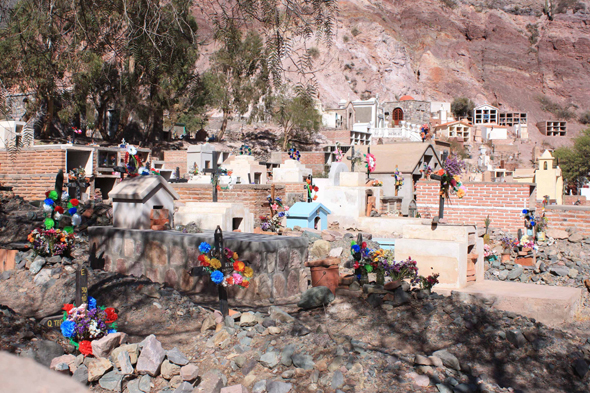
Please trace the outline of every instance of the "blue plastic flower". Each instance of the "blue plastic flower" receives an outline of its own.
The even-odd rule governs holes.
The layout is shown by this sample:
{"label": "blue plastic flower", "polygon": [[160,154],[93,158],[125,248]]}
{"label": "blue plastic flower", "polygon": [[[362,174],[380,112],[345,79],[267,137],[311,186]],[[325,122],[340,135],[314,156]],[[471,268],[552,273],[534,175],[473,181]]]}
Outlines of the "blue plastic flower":
{"label": "blue plastic flower", "polygon": [[283,216],[284,218],[285,214],[284,212],[280,212],[279,211],[278,216],[282,218]]}
{"label": "blue plastic flower", "polygon": [[113,333],[117,333],[116,329],[108,329],[107,332],[109,334]]}
{"label": "blue plastic flower", "polygon": [[523,209],[522,212],[524,214],[528,214],[528,210],[527,209]]}
{"label": "blue plastic flower", "polygon": [[69,338],[74,337],[75,335],[75,322],[68,320],[64,321],[63,321],[60,327],[62,333],[64,337]]}
{"label": "blue plastic flower", "polygon": [[68,213],[71,215],[73,215],[77,213],[77,208],[75,207],[71,207],[73,208],[68,209]]}
{"label": "blue plastic flower", "polygon": [[206,242],[202,242],[199,246],[199,251],[202,253],[207,253],[211,250],[211,246],[207,243]]}
{"label": "blue plastic flower", "polygon": [[88,297],[88,309],[91,310],[96,309],[97,305],[97,303],[96,299],[92,297]]}
{"label": "blue plastic flower", "polygon": [[352,249],[354,253],[356,253],[360,251],[360,246],[359,246],[355,244],[355,245],[352,246]]}
{"label": "blue plastic flower", "polygon": [[533,221],[530,222],[531,226],[535,226],[535,222]]}
{"label": "blue plastic flower", "polygon": [[211,275],[211,279],[215,284],[219,284],[223,282],[224,278],[224,276],[222,272],[218,270],[215,270]]}
{"label": "blue plastic flower", "polygon": [[48,198],[44,200],[44,203],[49,206],[51,206],[55,203],[54,202],[52,199]]}

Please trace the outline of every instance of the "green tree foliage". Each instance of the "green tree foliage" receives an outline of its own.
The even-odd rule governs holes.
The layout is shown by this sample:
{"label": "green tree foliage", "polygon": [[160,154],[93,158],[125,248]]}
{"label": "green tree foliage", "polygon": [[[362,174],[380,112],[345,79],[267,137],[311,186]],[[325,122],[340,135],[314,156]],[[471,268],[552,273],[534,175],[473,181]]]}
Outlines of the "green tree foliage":
{"label": "green tree foliage", "polygon": [[276,95],[270,103],[272,106],[273,119],[283,128],[283,142],[282,149],[286,151],[290,141],[298,135],[305,134],[310,135],[319,130],[321,123],[321,116],[315,106],[314,100],[309,98],[305,95],[291,95],[285,91],[280,94]]}
{"label": "green tree foliage", "polygon": [[240,30],[235,27],[218,32],[218,38],[223,44],[222,48],[212,55],[210,68],[203,76],[205,87],[208,93],[207,100],[211,106],[221,109],[223,113],[223,119],[220,131],[217,136],[220,141],[225,133],[229,118],[234,114],[243,115],[250,109],[252,105],[258,103],[261,97],[269,92],[270,85],[269,80],[269,74],[262,40],[259,34],[253,31],[249,31],[244,38]]}
{"label": "green tree foliage", "polygon": [[575,138],[573,147],[562,147],[555,150],[554,155],[558,160],[564,179],[567,184],[578,188],[586,183],[590,172],[590,128],[583,131],[580,135]]}
{"label": "green tree foliage", "polygon": [[189,11],[193,0],[172,0],[164,2],[155,0],[81,0],[74,2],[66,0],[21,0],[5,13],[5,24],[0,30],[0,77],[7,86],[25,91],[34,91],[39,105],[45,105],[47,114],[46,129],[51,126],[56,112],[69,120],[86,114],[90,102],[98,113],[95,124],[104,139],[120,138],[119,134],[109,135],[103,126],[107,110],[114,109],[119,113],[120,131],[133,124],[144,127],[149,138],[153,139],[162,128],[163,112],[172,110],[190,91],[196,77],[194,66],[197,56],[196,36],[197,26]]}
{"label": "green tree foliage", "polygon": [[455,98],[451,104],[451,110],[455,118],[458,119],[465,118],[469,116],[472,116],[473,110],[475,106],[472,100],[465,97],[458,97],[460,98]]}

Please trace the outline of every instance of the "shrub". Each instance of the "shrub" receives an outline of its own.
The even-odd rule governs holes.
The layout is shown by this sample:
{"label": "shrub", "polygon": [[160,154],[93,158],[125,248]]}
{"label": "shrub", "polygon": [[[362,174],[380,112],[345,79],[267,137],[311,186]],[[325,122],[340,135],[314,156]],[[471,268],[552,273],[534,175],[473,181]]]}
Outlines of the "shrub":
{"label": "shrub", "polygon": [[314,59],[316,59],[320,56],[320,52],[318,48],[317,47],[313,47],[307,50],[308,54]]}
{"label": "shrub", "polygon": [[360,31],[357,27],[353,27],[351,30],[351,33],[353,36],[354,37],[358,36],[361,32]]}
{"label": "shrub", "polygon": [[347,35],[344,35],[343,37],[343,41],[344,43],[348,43],[350,39]]}
{"label": "shrub", "polygon": [[467,117],[471,115],[475,106],[473,102],[469,99],[465,97],[460,97],[454,99],[451,105],[451,110],[456,119]]}
{"label": "shrub", "polygon": [[587,111],[580,116],[579,121],[580,123],[585,124],[590,124],[590,111]]}

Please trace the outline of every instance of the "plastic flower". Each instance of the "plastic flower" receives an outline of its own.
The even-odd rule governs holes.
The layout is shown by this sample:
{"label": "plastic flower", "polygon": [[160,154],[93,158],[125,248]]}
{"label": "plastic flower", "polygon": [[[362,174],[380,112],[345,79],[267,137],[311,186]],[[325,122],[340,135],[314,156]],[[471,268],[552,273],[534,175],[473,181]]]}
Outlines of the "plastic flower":
{"label": "plastic flower", "polygon": [[55,201],[59,198],[58,197],[57,191],[53,190],[52,190],[48,193],[47,197],[52,200]]}
{"label": "plastic flower", "polygon": [[215,284],[219,284],[223,282],[224,280],[224,276],[222,272],[217,270],[215,270],[211,275],[211,279]]}
{"label": "plastic flower", "polygon": [[353,266],[355,270],[356,269],[359,269],[360,267],[360,265],[358,261],[355,261]]}
{"label": "plastic flower", "polygon": [[361,244],[361,248],[366,248],[367,247],[367,243],[366,242],[362,242]]}
{"label": "plastic flower", "polygon": [[289,207],[288,206],[284,206],[284,210],[285,212],[289,211]]}
{"label": "plastic flower", "polygon": [[221,263],[218,259],[214,258],[210,260],[210,266],[215,269],[217,269],[221,268]]}
{"label": "plastic flower", "polygon": [[107,324],[111,324],[117,320],[118,318],[118,316],[114,308],[110,307],[104,310],[106,314],[107,319],[106,322]]}
{"label": "plastic flower", "polygon": [[199,251],[202,253],[209,253],[207,252],[211,251],[211,246],[207,243],[206,242],[202,242],[199,246]]}
{"label": "plastic flower", "polygon": [[245,277],[249,278],[253,277],[253,269],[247,266],[243,268],[245,269],[244,270],[243,273]]}
{"label": "plastic flower", "polygon": [[52,199],[48,198],[44,200],[44,203],[49,206],[51,206],[55,203],[54,202]]}
{"label": "plastic flower", "polygon": [[460,199],[464,197],[466,193],[465,192],[463,189],[459,188],[456,193],[458,198],[460,198]]}
{"label": "plastic flower", "polygon": [[53,228],[55,224],[54,220],[50,218],[46,218],[44,222],[45,228],[47,229],[51,229]]}
{"label": "plastic flower", "polygon": [[71,207],[73,208],[69,208],[68,211],[69,214],[72,215],[76,214],[77,210],[77,208],[75,207]]}
{"label": "plastic flower", "polygon": [[249,280],[243,280],[241,284],[242,287],[244,288],[248,288],[249,286]]}
{"label": "plastic flower", "polygon": [[245,266],[244,262],[240,261],[235,261],[233,265],[234,270],[240,272],[244,271],[245,267]]}
{"label": "plastic flower", "polygon": [[91,341],[85,340],[83,341],[81,341],[79,345],[79,350],[84,356],[93,355]]}
{"label": "plastic flower", "polygon": [[75,331],[76,323],[72,321],[68,320],[64,320],[66,321],[63,321],[60,327],[63,336],[67,338],[71,338],[75,336]]}
{"label": "plastic flower", "polygon": [[205,262],[205,256],[204,254],[200,254],[197,258],[197,260],[201,263]]}
{"label": "plastic flower", "polygon": [[76,199],[71,199],[70,202],[71,203],[73,207],[75,207],[79,205],[79,201]]}
{"label": "plastic flower", "polygon": [[313,198],[314,201],[317,200],[317,196],[316,194]]}
{"label": "plastic flower", "polygon": [[238,273],[233,273],[232,277],[234,282],[236,285],[240,285],[242,283],[243,279],[243,277]]}
{"label": "plastic flower", "polygon": [[278,214],[278,218],[279,217],[281,218],[285,216],[285,213],[283,212],[279,212]]}
{"label": "plastic flower", "polygon": [[136,148],[133,146],[129,145],[127,148],[127,152],[131,155],[132,155],[132,156],[137,154],[137,148]]}
{"label": "plastic flower", "polygon": [[369,264],[367,264],[366,266],[365,264],[365,268],[367,272],[367,273],[371,273],[373,270],[373,266]]}
{"label": "plastic flower", "polygon": [[232,256],[234,260],[237,260],[239,256],[237,256],[239,255],[235,252],[234,251]]}
{"label": "plastic flower", "polygon": [[96,309],[97,305],[97,303],[96,299],[92,297],[88,297],[88,309],[91,310]]}
{"label": "plastic flower", "polygon": [[352,246],[352,249],[354,253],[360,252],[360,250],[361,248],[357,245],[356,244]]}
{"label": "plastic flower", "polygon": [[107,333],[109,334],[113,333],[117,333],[117,330],[115,329],[108,329]]}
{"label": "plastic flower", "polygon": [[74,308],[73,304],[64,304],[62,308],[62,310],[66,311],[69,314],[72,309]]}
{"label": "plastic flower", "polygon": [[56,212],[62,214],[65,212],[64,208],[61,206],[56,206],[55,209]]}
{"label": "plastic flower", "polygon": [[278,204],[275,203],[271,205],[272,210],[276,211],[277,209],[278,211],[278,206],[279,208]]}

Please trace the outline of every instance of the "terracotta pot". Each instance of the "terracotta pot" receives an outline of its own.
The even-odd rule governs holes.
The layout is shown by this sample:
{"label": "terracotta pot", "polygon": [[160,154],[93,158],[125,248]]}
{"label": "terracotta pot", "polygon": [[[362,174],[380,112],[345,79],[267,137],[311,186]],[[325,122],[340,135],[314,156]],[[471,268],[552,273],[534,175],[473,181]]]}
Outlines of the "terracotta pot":
{"label": "terracotta pot", "polygon": [[533,250],[532,248],[526,247],[527,248],[522,248],[522,252],[527,252],[527,253]]}
{"label": "terracotta pot", "polygon": [[320,266],[316,267],[310,267],[311,273],[311,279],[313,287],[324,286],[328,287],[334,295],[339,282],[340,277],[339,274],[339,265],[327,267]]}

